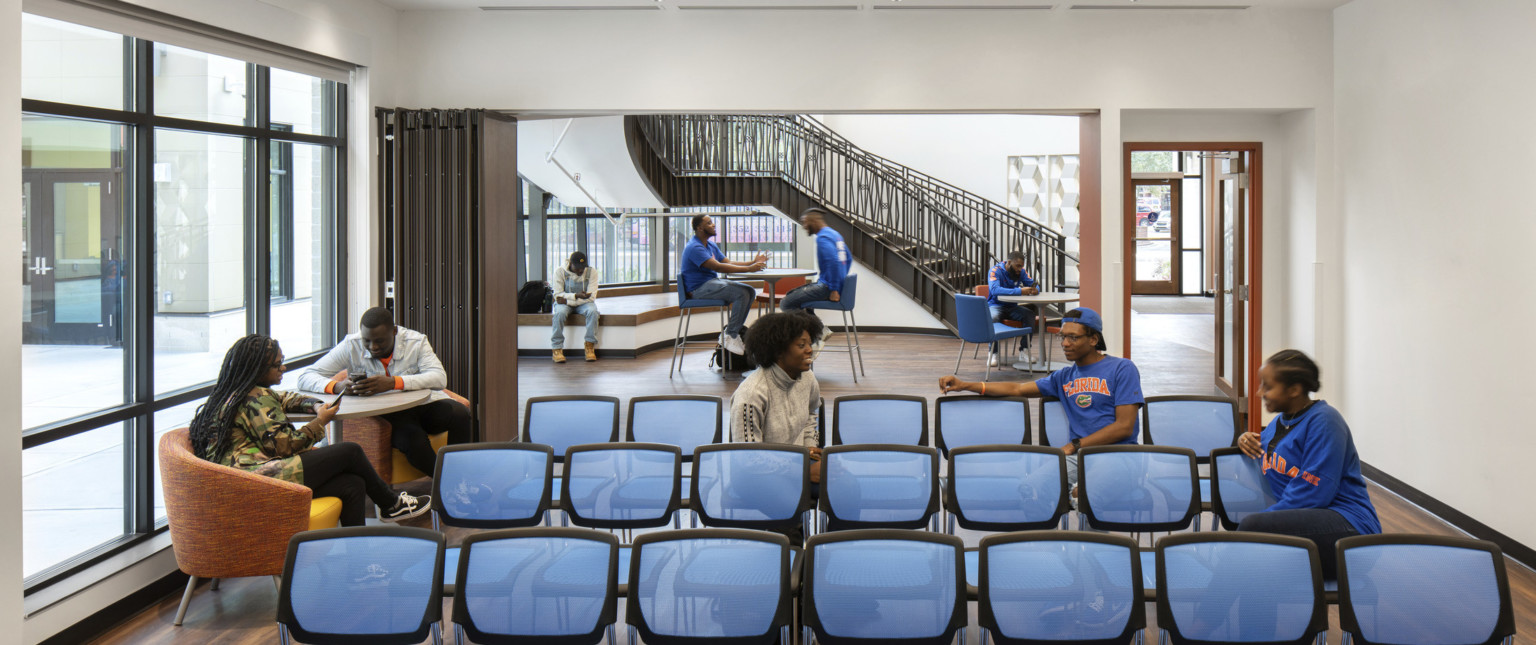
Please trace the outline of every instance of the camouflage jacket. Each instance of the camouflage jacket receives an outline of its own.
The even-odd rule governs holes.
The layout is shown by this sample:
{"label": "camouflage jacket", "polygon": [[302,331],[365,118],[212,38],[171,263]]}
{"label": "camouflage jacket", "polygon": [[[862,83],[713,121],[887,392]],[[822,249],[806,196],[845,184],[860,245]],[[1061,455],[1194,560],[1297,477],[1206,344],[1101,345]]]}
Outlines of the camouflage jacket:
{"label": "camouflage jacket", "polygon": [[233,425],[230,449],[222,464],[295,483],[304,484],[302,461],[296,456],[324,437],[324,427],[313,422],[297,428],[288,421],[287,412],[312,412],[318,400],[298,393],[282,392],[263,387],[256,387],[248,394],[242,407],[236,414]]}

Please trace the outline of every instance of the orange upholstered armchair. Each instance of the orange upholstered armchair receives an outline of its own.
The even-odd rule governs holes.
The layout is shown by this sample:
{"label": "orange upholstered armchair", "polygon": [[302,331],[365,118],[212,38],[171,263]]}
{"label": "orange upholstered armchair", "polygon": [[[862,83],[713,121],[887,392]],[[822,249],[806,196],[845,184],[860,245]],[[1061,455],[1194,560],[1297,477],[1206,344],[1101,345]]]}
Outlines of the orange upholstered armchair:
{"label": "orange upholstered armchair", "polygon": [[[403,453],[392,448],[392,428],[389,422],[380,417],[340,420],[341,440],[359,444],[370,463],[384,480],[393,484],[397,484],[431,476],[431,473],[423,473],[409,464]],[[434,450],[440,450],[447,442],[447,432],[428,436]],[[467,408],[473,409],[467,399],[445,388],[444,393]],[[332,378],[333,383],[347,378],[347,371],[343,370]]]}
{"label": "orange upholstered armchair", "polygon": [[279,576],[282,572],[290,536],[303,531],[337,526],[341,510],[340,499],[333,497],[312,498],[312,491],[305,486],[217,464],[201,459],[192,452],[186,427],[166,433],[159,441],[158,453],[164,497],[174,549],[179,569],[191,576],[173,624],[181,625],[197,580],[257,576]]}

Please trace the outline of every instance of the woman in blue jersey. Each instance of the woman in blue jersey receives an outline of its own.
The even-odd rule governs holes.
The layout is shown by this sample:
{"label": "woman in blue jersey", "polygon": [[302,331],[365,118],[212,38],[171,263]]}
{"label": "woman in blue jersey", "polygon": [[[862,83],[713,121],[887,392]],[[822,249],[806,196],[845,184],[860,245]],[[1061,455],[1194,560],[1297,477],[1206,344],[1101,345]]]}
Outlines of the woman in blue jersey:
{"label": "woman in blue jersey", "polygon": [[1311,399],[1310,394],[1320,389],[1318,366],[1301,351],[1283,350],[1270,357],[1259,371],[1261,396],[1267,411],[1278,414],[1260,434],[1246,433],[1239,438],[1239,446],[1249,457],[1263,460],[1262,470],[1277,501],[1265,511],[1247,516],[1237,530],[1291,535],[1309,539],[1318,545],[1324,576],[1333,580],[1336,576],[1335,542],[1347,536],[1381,533],[1381,527],[1372,505],[1349,428],[1338,411],[1324,401]]}
{"label": "woman in blue jersey", "polygon": [[[1064,354],[1072,364],[1034,382],[1008,383],[965,382],[952,375],[942,376],[939,382],[942,392],[969,391],[992,396],[1056,397],[1062,401],[1069,428],[1070,442],[1062,448],[1069,457],[1085,446],[1137,443],[1139,431],[1138,410],[1144,402],[1138,369],[1130,360],[1106,355],[1102,321],[1097,313],[1087,308],[1078,308],[1065,313],[1059,335]],[[1077,479],[1077,459],[1068,459],[1069,486],[1075,486]]]}

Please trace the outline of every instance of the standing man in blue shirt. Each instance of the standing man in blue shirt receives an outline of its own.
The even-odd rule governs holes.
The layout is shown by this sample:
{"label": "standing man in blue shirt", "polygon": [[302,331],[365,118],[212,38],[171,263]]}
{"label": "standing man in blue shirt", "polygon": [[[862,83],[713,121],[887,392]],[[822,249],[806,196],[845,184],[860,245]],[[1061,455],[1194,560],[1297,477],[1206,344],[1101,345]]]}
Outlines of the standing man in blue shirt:
{"label": "standing man in blue shirt", "polygon": [[684,294],[691,298],[724,300],[730,302],[731,310],[728,321],[722,333],[720,342],[728,351],[740,355],[745,354],[745,345],[741,336],[745,320],[756,297],[756,290],[748,285],[719,278],[717,273],[743,273],[757,271],[765,268],[768,256],[760,252],[751,263],[738,263],[729,261],[716,244],[708,240],[717,233],[713,219],[707,215],[695,215],[690,222],[695,235],[684,248],[680,262]]}
{"label": "standing man in blue shirt", "polygon": [[[1010,320],[1018,321],[1026,327],[1035,327],[1037,314],[1033,309],[1019,304],[998,301],[998,296],[1035,295],[1039,293],[1036,281],[1029,277],[1024,269],[1026,263],[1025,256],[1021,251],[1013,251],[1008,254],[1007,260],[996,265],[989,271],[987,303],[994,323]],[[989,361],[991,366],[999,366],[999,358],[997,344],[991,343]],[[1027,359],[1028,336],[1023,336],[1020,341],[1025,349]]]}
{"label": "standing man in blue shirt", "polygon": [[[1062,447],[1068,457],[1087,446],[1137,443],[1139,432],[1138,412],[1144,402],[1138,369],[1130,360],[1106,355],[1101,317],[1089,308],[1076,308],[1065,314],[1059,336],[1064,354],[1072,364],[1033,382],[967,383],[952,375],[941,376],[939,383],[942,392],[971,391],[987,396],[1055,397],[1061,400],[1069,429],[1070,443]],[[1077,459],[1067,459],[1069,486],[1075,486],[1078,478]]]}
{"label": "standing man in blue shirt", "polygon": [[824,218],[828,211],[813,206],[801,213],[800,222],[808,235],[816,239],[819,280],[796,288],[784,295],[781,301],[781,311],[801,310],[808,303],[822,301],[840,302],[840,293],[851,264],[851,258],[843,238],[840,234],[826,225]]}

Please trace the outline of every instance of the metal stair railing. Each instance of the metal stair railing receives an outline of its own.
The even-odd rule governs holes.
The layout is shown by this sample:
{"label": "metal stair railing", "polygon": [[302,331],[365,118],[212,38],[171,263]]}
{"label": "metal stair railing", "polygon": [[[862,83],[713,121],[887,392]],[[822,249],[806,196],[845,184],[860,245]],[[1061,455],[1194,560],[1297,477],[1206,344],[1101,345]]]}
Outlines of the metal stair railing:
{"label": "metal stair railing", "polygon": [[1047,290],[1063,287],[1068,256],[1062,234],[990,201],[908,167],[863,150],[812,118],[786,115],[655,115],[639,117],[640,127],[653,151],[670,172],[679,177],[774,177],[784,180],[833,210],[909,262],[920,273],[949,293],[968,291],[983,280],[988,269],[1013,249],[1023,251],[1036,279]]}

